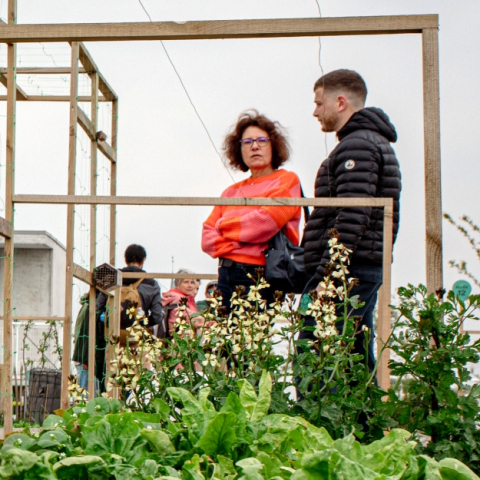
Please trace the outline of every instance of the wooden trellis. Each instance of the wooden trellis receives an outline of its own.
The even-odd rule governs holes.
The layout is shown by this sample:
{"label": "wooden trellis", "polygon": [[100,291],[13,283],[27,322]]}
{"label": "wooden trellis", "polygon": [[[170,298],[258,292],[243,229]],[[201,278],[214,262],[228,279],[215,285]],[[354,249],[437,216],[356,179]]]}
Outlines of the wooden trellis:
{"label": "wooden trellis", "polygon": [[[92,273],[95,262],[95,235],[91,236],[90,253],[90,272],[73,263],[74,205],[91,204],[91,233],[95,232],[95,205],[110,204],[110,263],[115,264],[115,205],[272,205],[351,206],[375,206],[384,208],[384,279],[379,302],[379,340],[387,339],[390,329],[390,314],[388,306],[390,295],[390,275],[393,203],[391,199],[239,199],[117,196],[116,191],[118,99],[99,71],[82,42],[98,41],[172,40],[358,35],[422,34],[423,74],[426,246],[426,286],[431,292],[442,286],[441,168],[440,153],[438,43],[438,15],[251,20],[187,22],[183,24],[172,22],[83,24],[16,25],[16,0],[9,0],[8,25],[0,25],[0,42],[8,44],[8,60],[7,69],[0,71],[6,78],[7,96],[0,99],[7,101],[7,126],[5,219],[0,219],[0,235],[5,236],[4,285],[4,381],[1,393],[5,398],[5,433],[12,431],[12,392],[10,376],[6,373],[11,371],[13,255],[14,251],[13,229],[15,204],[67,204],[67,255],[63,354],[62,408],[68,407],[68,376],[70,372],[72,289],[73,276],[90,285],[90,302],[95,300]],[[18,195],[14,194],[15,138],[15,101],[70,101],[70,134],[68,188],[68,195]],[[16,85],[16,74],[23,71],[16,68],[16,44],[32,42],[67,42],[71,44],[72,60],[70,69],[56,69],[58,73],[71,73],[71,96],[41,97],[29,96]],[[76,133],[78,123],[91,139],[91,187],[89,196],[75,196],[74,179],[76,152]],[[104,100],[112,102],[112,143],[99,142],[95,137],[97,103]],[[111,160],[111,188],[109,196],[97,196],[95,181],[97,148]],[[92,81],[91,97],[77,98],[78,73],[88,73]],[[389,374],[385,356],[379,372],[379,383],[388,388]],[[78,106],[77,101],[91,101],[90,119]],[[94,345],[94,308],[90,308],[90,345]],[[171,278],[173,274],[144,274],[144,277]],[[93,369],[89,369],[89,391],[93,393]],[[192,274],[193,278],[210,278],[210,275]],[[93,365],[93,348],[90,348],[89,359]],[[111,325],[111,330],[119,327]]]}

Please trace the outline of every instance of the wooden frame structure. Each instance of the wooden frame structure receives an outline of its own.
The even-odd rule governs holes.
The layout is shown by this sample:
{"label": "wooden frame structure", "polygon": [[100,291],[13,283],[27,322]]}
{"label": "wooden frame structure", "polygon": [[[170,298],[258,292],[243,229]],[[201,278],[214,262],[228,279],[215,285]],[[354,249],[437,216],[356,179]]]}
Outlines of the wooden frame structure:
{"label": "wooden frame structure", "polygon": [[[91,204],[91,233],[95,232],[95,205],[107,204],[112,206],[110,220],[110,263],[115,264],[115,205],[260,205],[363,206],[375,206],[384,208],[384,284],[381,291],[379,314],[379,339],[387,339],[390,327],[389,299],[393,204],[391,199],[230,199],[208,198],[134,197],[116,197],[116,164],[118,99],[101,74],[81,42],[98,41],[171,40],[357,35],[422,34],[425,166],[425,195],[427,288],[432,291],[442,286],[441,168],[440,155],[438,42],[438,15],[288,19],[187,22],[183,24],[171,22],[86,24],[16,25],[16,0],[9,0],[8,24],[0,26],[0,42],[8,44],[8,68],[0,71],[6,77],[7,95],[0,98],[7,101],[6,206],[5,222],[0,222],[0,233],[7,232],[5,243],[4,298],[4,318],[5,372],[10,371],[12,310],[14,204],[19,203],[67,204],[67,257],[64,329],[64,350],[62,392],[62,407],[68,407],[68,377],[70,366],[70,343],[72,296],[71,286],[74,276],[90,285],[90,302],[94,301],[92,273],[73,263],[74,204]],[[68,195],[14,195],[15,136],[15,101],[47,100],[26,95],[16,84],[16,73],[27,73],[16,67],[16,44],[30,42],[70,42],[72,49],[71,69],[56,69],[56,73],[70,73],[72,78],[70,96],[47,97],[49,101],[70,101],[70,133]],[[111,160],[111,196],[96,196],[95,176],[91,176],[91,196],[75,196],[73,178],[75,170],[77,123],[81,126],[90,138],[92,155],[91,171],[95,173],[97,148]],[[103,144],[94,137],[96,130],[96,106],[98,101],[112,101],[112,145]],[[1,394],[5,396],[5,433],[12,430],[11,387],[9,375],[5,375]],[[91,97],[77,98],[78,73],[88,73],[92,81]],[[78,101],[91,101],[92,108],[90,118],[78,108]],[[379,374],[381,386],[387,387],[389,382],[385,361]],[[90,271],[95,264],[95,238],[93,234],[90,246]],[[93,369],[90,369],[89,388],[93,392]],[[207,275],[192,274],[193,278],[211,278]],[[164,278],[162,274],[145,274],[149,277]],[[118,306],[118,294],[111,307]],[[83,66],[79,68],[77,58]]]}

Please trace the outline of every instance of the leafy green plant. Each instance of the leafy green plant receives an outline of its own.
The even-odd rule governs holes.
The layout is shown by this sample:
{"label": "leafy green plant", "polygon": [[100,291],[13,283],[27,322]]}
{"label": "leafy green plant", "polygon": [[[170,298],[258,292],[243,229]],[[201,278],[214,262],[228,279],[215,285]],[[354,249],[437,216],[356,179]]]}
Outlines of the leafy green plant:
{"label": "leafy green plant", "polygon": [[[315,427],[302,418],[268,413],[272,383],[268,373],[263,372],[257,391],[246,380],[240,381],[240,394],[230,393],[224,405],[218,410],[213,406],[210,389],[202,389],[196,397],[182,388],[169,388],[168,393],[178,404],[175,419],[167,414],[148,414],[130,411],[120,401],[98,398],[47,418],[44,433],[32,436],[28,430],[8,436],[0,452],[0,477],[15,480],[91,479],[168,480],[310,480],[325,479],[338,480],[347,478],[389,480],[478,480],[477,476],[458,460],[448,459],[438,462],[425,456],[416,455],[414,442],[408,441],[409,433],[403,430],[393,430],[383,438],[368,445],[360,445],[352,435],[334,441],[324,428]],[[166,428],[161,427],[161,418],[167,421]]]}
{"label": "leafy green plant", "polygon": [[480,431],[478,427],[480,420],[480,385],[472,384],[468,362],[478,363],[480,356],[480,340],[472,342],[468,334],[463,332],[462,326],[467,319],[478,319],[473,315],[480,305],[480,295],[471,295],[466,303],[456,297],[453,292],[449,292],[447,299],[443,298],[445,291],[440,291],[436,294],[428,294],[425,287],[410,285],[406,288],[401,288],[398,292],[401,302],[395,309],[400,315],[390,346],[396,356],[390,362],[391,373],[398,377],[399,382],[404,379],[401,392],[396,394],[395,387],[389,391],[389,398],[385,406],[386,412],[394,418],[400,426],[412,432],[417,439],[423,437],[424,445],[418,442],[417,451],[428,454],[438,459],[454,457],[466,463],[475,471],[480,472]]}
{"label": "leafy green plant", "polygon": [[[194,394],[206,387],[210,388],[213,403],[216,408],[222,408],[231,392],[239,394],[239,381],[246,381],[254,387],[258,386],[263,371],[268,371],[272,379],[270,412],[304,416],[314,425],[325,427],[333,438],[340,438],[354,431],[356,436],[366,442],[383,436],[383,431],[396,424],[376,407],[386,393],[375,384],[375,372],[369,371],[366,359],[352,351],[358,333],[359,318],[353,314],[361,304],[359,298],[349,296],[356,279],[348,278],[349,251],[338,241],[338,235],[334,231],[330,239],[331,259],[321,294],[314,291],[303,302],[300,308],[296,308],[294,295],[284,296],[278,291],[275,303],[268,306],[261,296],[261,290],[268,285],[262,278],[248,292],[239,287],[231,299],[232,308],[229,316],[225,315],[219,295],[209,300],[210,306],[200,317],[187,315],[185,304],[180,306],[175,331],[171,340],[158,340],[142,327],[143,317],[139,316],[130,330],[131,339],[137,344],[134,348],[115,347],[115,358],[107,389],[119,388],[132,407],[147,412],[153,412],[153,399],[159,399],[172,406],[176,406],[167,392],[169,387],[186,388]],[[303,329],[313,331],[314,340],[298,340],[297,335]],[[305,313],[316,319],[314,327],[304,327]],[[287,346],[285,356],[278,354],[273,347],[282,342]],[[297,402],[291,392],[297,389],[302,398]],[[367,344],[371,333],[367,329],[365,335]],[[342,316],[335,315],[341,305]]]}

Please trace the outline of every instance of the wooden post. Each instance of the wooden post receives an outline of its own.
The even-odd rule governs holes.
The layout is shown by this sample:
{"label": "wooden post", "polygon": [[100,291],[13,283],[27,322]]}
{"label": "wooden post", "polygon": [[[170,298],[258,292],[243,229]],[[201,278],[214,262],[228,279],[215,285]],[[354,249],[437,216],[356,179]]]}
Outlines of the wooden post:
{"label": "wooden post", "polygon": [[[391,331],[391,312],[389,307],[391,294],[391,272],[393,239],[393,200],[392,198],[390,204],[384,207],[383,252],[383,277],[382,286],[379,292],[378,311],[377,353],[377,359],[380,354],[381,350],[389,338]],[[382,354],[378,368],[377,378],[380,386],[387,391],[390,387],[390,370],[388,365],[390,357],[390,349],[385,349]]]}
{"label": "wooden post", "polygon": [[[96,311],[95,307],[96,301],[96,290],[94,286],[90,286],[89,295],[90,308],[89,309],[89,331],[88,354],[88,385],[89,399],[93,399],[95,395],[95,358],[96,336]],[[96,265],[97,220],[97,205],[90,205],[90,269],[92,272]],[[99,78],[97,72],[90,74],[91,84],[91,123],[95,133],[98,129],[98,88]],[[97,145],[95,140],[91,140],[90,153],[91,157],[90,168],[90,195],[97,195]]]}
{"label": "wooden post", "polygon": [[[73,293],[72,289],[73,279],[73,260],[74,238],[74,205],[67,205],[66,257],[65,305],[63,339],[62,379],[61,400],[61,408],[65,409],[69,408],[68,378],[70,374],[71,350],[72,312],[72,301]],[[73,42],[71,46],[71,72],[70,95],[69,150],[68,181],[68,193],[74,195],[75,190],[76,152],[77,130],[77,112],[78,76],[78,66],[79,46],[77,42]]]}
{"label": "wooden post", "polygon": [[[110,264],[115,265],[116,261],[116,257],[115,253],[116,249],[116,205],[110,205]],[[118,119],[118,99],[112,101],[112,145],[111,145],[115,152],[117,152]],[[117,162],[110,162],[111,167],[110,174],[110,196],[116,196],[117,188]]]}
{"label": "wooden post", "polygon": [[424,126],[424,151],[425,173],[425,204],[426,226],[426,285],[429,292],[433,292],[443,286],[442,243],[442,212],[441,189],[440,122],[439,95],[438,32],[438,28],[427,28],[422,31],[423,61]]}
{"label": "wooden post", "polygon": [[[13,309],[12,296],[14,265],[14,235],[9,238],[5,238],[4,255],[4,345],[3,386],[1,394],[4,398],[4,419],[5,433],[12,432],[13,426],[12,409],[13,405],[12,398],[12,321]],[[13,197],[14,191],[16,118],[16,44],[8,44],[7,51],[7,83],[7,122],[6,143],[5,218],[11,225],[13,231],[14,221],[14,208]],[[17,4],[16,0],[9,0],[8,7],[8,24],[16,24],[16,16]]]}
{"label": "wooden post", "polygon": [[[114,293],[113,297],[109,297],[107,305],[107,310],[106,319],[108,315],[108,338],[118,337],[120,333],[120,322],[121,300],[121,290],[117,289]],[[115,358],[115,347],[109,342],[107,342],[106,357],[106,368],[107,376],[110,372],[111,360]],[[111,398],[119,398],[119,392],[117,387],[108,393]],[[120,284],[122,281],[122,274],[120,271]]]}

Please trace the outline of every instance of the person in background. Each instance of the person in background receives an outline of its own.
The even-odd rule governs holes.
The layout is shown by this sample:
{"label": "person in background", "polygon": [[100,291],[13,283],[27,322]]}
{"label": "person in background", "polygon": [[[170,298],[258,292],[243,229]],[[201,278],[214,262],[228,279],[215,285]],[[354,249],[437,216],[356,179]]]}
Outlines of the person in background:
{"label": "person in background", "polygon": [[206,309],[209,305],[206,299],[212,298],[214,292],[217,288],[217,282],[218,281],[215,280],[208,282],[205,289],[205,300],[201,300],[197,302],[197,306],[200,312]]}
{"label": "person in background", "polygon": [[[217,288],[222,294],[223,304],[229,313],[231,296],[238,286],[249,287],[257,282],[257,270],[265,265],[265,251],[271,238],[282,230],[291,242],[298,245],[299,233],[300,207],[264,206],[215,206],[212,212],[203,225],[202,240],[202,249],[211,256],[219,259],[218,280]],[[301,197],[300,181],[295,173],[280,168],[289,158],[289,146],[281,125],[252,110],[241,115],[233,129],[225,138],[223,150],[231,168],[250,173],[247,178],[227,188],[222,194],[221,198],[264,197],[270,198],[281,197]],[[260,292],[268,304],[272,302],[275,289],[275,285]]]}
{"label": "person in background", "polygon": [[[190,316],[199,312],[195,299],[195,295],[198,290],[198,281],[195,279],[186,279],[175,279],[174,283],[175,287],[162,294],[162,305],[164,309],[165,321],[168,325],[168,330],[170,334],[175,330],[175,324],[177,320],[177,312],[182,298],[186,298],[186,313]],[[200,316],[195,316],[193,320],[196,327],[201,327],[205,320]],[[194,273],[186,269],[181,269],[176,273],[181,274],[187,274]]]}
{"label": "person in background", "polygon": [[[148,278],[144,278],[137,288],[141,298],[142,302],[141,306],[148,319],[148,325],[153,326],[161,323],[162,317],[162,313],[161,293],[160,288],[156,280]],[[119,269],[123,272],[144,272],[143,267],[147,256],[146,251],[142,245],[132,244],[125,251],[124,256],[126,267]],[[97,315],[101,315],[106,309],[107,295],[101,292],[97,299],[96,306]],[[123,286],[128,286],[138,281],[138,278],[123,278],[122,283]]]}

